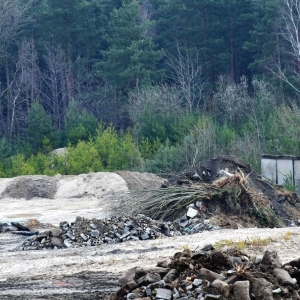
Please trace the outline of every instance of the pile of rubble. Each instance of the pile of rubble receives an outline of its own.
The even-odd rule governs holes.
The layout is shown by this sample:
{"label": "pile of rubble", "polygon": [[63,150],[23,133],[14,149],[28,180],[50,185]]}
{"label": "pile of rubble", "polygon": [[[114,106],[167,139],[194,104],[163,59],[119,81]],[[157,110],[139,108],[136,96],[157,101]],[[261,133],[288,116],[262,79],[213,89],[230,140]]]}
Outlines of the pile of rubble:
{"label": "pile of rubble", "polygon": [[221,221],[214,223],[223,228],[236,228],[236,224],[238,223],[245,227],[276,227],[295,226],[300,224],[300,197],[295,193],[285,189],[283,186],[275,185],[262,179],[258,173],[251,169],[251,167],[234,157],[226,156],[219,156],[203,162],[197,166],[183,171],[176,175],[172,175],[168,180],[163,183],[162,188],[158,189],[151,189],[140,191],[132,191],[127,195],[128,201],[126,207],[120,207],[117,203],[113,211],[117,214],[122,212],[128,215],[135,215],[138,213],[142,213],[154,219],[173,220],[181,216],[182,211],[189,205],[198,201],[198,208],[203,207],[207,215]]}
{"label": "pile of rubble", "polygon": [[[198,165],[185,170],[176,175],[173,175],[169,177],[165,187],[172,186],[188,187],[193,186],[205,186],[207,183],[210,187],[223,176],[231,176],[239,172],[244,175],[247,184],[246,189],[239,189],[243,192],[237,198],[242,212],[244,216],[255,217],[262,220],[256,224],[265,227],[271,227],[275,224],[269,224],[258,216],[260,213],[253,215],[253,192],[255,197],[261,196],[260,203],[256,203],[262,207],[267,205],[270,209],[276,215],[277,219],[283,222],[285,226],[292,226],[300,222],[300,197],[295,193],[286,190],[283,186],[277,185],[262,179],[260,175],[247,164],[235,157],[229,156],[219,156],[202,162]],[[214,211],[221,201],[210,201],[214,199],[202,199],[204,204],[209,211]],[[240,212],[234,212],[232,209],[228,210],[223,205],[222,210],[226,215],[238,215]],[[230,193],[222,199],[228,203],[234,194]]]}
{"label": "pile of rubble", "polygon": [[112,244],[124,242],[129,240],[134,241],[163,238],[161,237],[191,234],[201,232],[205,230],[214,230],[221,229],[217,226],[213,226],[208,219],[203,219],[203,215],[199,209],[195,206],[191,204],[187,209],[185,214],[180,218],[172,222],[166,222],[152,219],[141,214],[134,217],[111,217],[104,219],[94,219],[90,220],[81,217],[77,217],[74,223],[61,222],[60,227],[42,232],[37,235],[29,236],[26,241],[14,250],[34,250],[66,248],[74,248],[90,246],[96,246],[104,244]]}
{"label": "pile of rubble", "polygon": [[133,268],[129,270],[120,278],[119,283],[121,287],[116,294],[111,296],[111,299],[162,300],[194,300],[198,299],[205,300],[226,299],[247,300],[254,299],[259,300],[284,299],[299,300],[299,286],[297,282],[300,282],[300,259],[291,262],[282,266],[281,260],[275,252],[266,251],[262,257],[252,257],[234,249],[229,249],[226,251],[218,251],[210,245],[201,250],[195,251],[186,250],[176,253],[170,262],[164,261],[159,262],[156,267],[149,269],[145,269],[138,267]]}

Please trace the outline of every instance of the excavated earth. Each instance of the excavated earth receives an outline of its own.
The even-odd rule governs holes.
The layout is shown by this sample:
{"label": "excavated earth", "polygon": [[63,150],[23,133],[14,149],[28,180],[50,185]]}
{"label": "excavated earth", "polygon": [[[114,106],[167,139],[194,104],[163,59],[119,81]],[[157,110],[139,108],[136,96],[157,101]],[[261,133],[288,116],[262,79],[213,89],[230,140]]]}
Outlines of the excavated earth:
{"label": "excavated earth", "polygon": [[[261,255],[265,250],[276,251],[284,264],[300,257],[300,227],[297,219],[299,212],[296,199],[284,199],[281,192],[279,204],[283,207],[282,216],[289,222],[293,219],[296,226],[280,228],[251,228],[251,222],[244,222],[243,216],[231,216],[227,213],[221,211],[219,215],[210,215],[210,222],[218,226],[224,224],[223,228],[231,228],[169,237],[162,237],[152,240],[126,241],[121,244],[106,244],[89,247],[35,250],[25,251],[11,251],[19,246],[27,240],[27,236],[9,232],[0,232],[0,299],[109,299],[111,295],[119,289],[118,282],[119,277],[127,270],[136,266],[155,267],[158,261],[169,259],[177,252],[188,248],[192,250],[200,249],[208,244],[213,244],[221,240],[245,241],[253,238],[270,239],[270,244],[258,247],[250,247],[245,251],[250,255]],[[0,219],[2,223],[18,222],[40,232],[58,228],[61,221],[74,222],[77,216],[90,219],[102,219],[115,213],[111,210],[124,195],[135,189],[159,188],[166,183],[164,179],[151,174],[145,174],[126,172],[117,173],[93,173],[76,176],[24,176],[8,179],[0,179],[0,200],[1,204]],[[219,158],[210,168],[211,181],[217,177],[218,170],[226,168]],[[231,172],[235,171],[236,164],[225,158]],[[207,163],[203,170],[199,167],[197,172],[204,175],[203,171],[209,169]],[[181,178],[189,179],[190,174],[180,174]],[[257,185],[262,184],[264,189],[266,185],[257,178]],[[270,196],[274,195],[275,191],[269,188]],[[244,171],[247,165],[240,164]],[[244,229],[240,224],[250,227]],[[248,176],[254,176],[253,172]],[[290,239],[284,239],[288,235]]]}

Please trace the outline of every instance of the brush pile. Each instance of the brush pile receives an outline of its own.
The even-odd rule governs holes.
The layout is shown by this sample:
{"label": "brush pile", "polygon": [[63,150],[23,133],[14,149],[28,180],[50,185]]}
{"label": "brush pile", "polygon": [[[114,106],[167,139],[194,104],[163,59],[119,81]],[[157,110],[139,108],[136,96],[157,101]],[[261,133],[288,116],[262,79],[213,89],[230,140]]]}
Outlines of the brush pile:
{"label": "brush pile", "polygon": [[176,176],[171,176],[161,189],[151,189],[140,191],[132,191],[128,196],[128,200],[125,196],[122,203],[125,204],[115,208],[116,214],[121,212],[129,215],[144,214],[154,219],[173,220],[180,217],[185,210],[187,206],[194,204],[201,212],[205,213],[210,217],[223,213],[228,216],[239,216],[243,219],[255,220],[253,226],[275,227],[289,226],[293,224],[298,224],[300,217],[300,200],[296,194],[288,191],[280,186],[273,185],[261,179],[260,176],[247,165],[235,158],[229,157],[219,157],[205,162],[200,166],[187,170]]}

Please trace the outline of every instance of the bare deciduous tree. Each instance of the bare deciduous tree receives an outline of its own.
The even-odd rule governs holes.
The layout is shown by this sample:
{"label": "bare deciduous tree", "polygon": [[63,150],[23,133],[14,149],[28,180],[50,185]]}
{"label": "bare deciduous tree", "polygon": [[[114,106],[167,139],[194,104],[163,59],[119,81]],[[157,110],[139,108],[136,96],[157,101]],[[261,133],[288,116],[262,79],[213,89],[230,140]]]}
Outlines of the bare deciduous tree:
{"label": "bare deciduous tree", "polygon": [[43,85],[43,102],[47,110],[51,112],[54,125],[57,129],[62,129],[64,124],[64,119],[66,110],[70,101],[73,100],[74,92],[74,86],[73,79],[71,80],[73,77],[72,71],[70,67],[68,67],[65,57],[64,57],[62,49],[58,47],[46,47],[47,53],[44,57],[46,63],[46,67],[42,77]]}
{"label": "bare deciduous tree", "polygon": [[242,76],[239,83],[235,83],[228,77],[224,76],[220,76],[217,85],[217,90],[214,94],[213,99],[217,106],[221,110],[224,119],[224,123],[238,124],[240,118],[243,117],[243,113],[248,106],[250,102],[250,98],[248,94],[248,84],[246,76]]}
{"label": "bare deciduous tree", "polygon": [[167,62],[172,70],[171,77],[172,82],[174,82],[177,87],[181,92],[182,96],[186,103],[188,107],[189,112],[193,111],[193,107],[198,106],[200,102],[204,92],[206,85],[204,78],[203,66],[199,62],[198,51],[194,49],[187,49],[181,50],[177,43],[177,55],[176,57],[169,53]]}
{"label": "bare deciduous tree", "polygon": [[24,62],[22,56],[28,53],[23,43],[19,43],[19,56],[17,62],[9,61],[11,54],[8,50],[12,44],[18,44],[17,38],[22,30],[23,26],[27,24],[31,21],[31,17],[29,16],[28,12],[34,0],[23,1],[15,0],[0,0],[0,66],[3,67],[5,74],[5,79],[0,84],[0,120],[2,127],[2,131],[10,140],[15,129],[16,112],[19,107],[20,96],[25,77],[25,70],[26,68],[23,63]]}
{"label": "bare deciduous tree", "polygon": [[[11,139],[17,127],[23,127],[24,120],[27,112],[30,107],[30,103],[39,95],[39,69],[37,65],[37,54],[35,50],[33,41],[24,40],[20,43],[19,48],[18,59],[15,65],[8,69],[6,74],[8,77],[7,84],[0,92],[0,100],[5,103],[6,113],[6,132],[9,139]],[[2,113],[0,118],[4,120]]]}
{"label": "bare deciduous tree", "polygon": [[217,138],[217,132],[216,127],[212,120],[204,116],[198,123],[183,140],[180,150],[181,154],[181,157],[184,157],[186,166],[193,167],[206,158],[218,154],[218,147],[216,142]]}
{"label": "bare deciduous tree", "polygon": [[1,0],[0,3],[0,58],[3,59],[7,54],[6,50],[9,43],[13,41],[17,36],[20,32],[23,25],[27,24],[31,21],[31,17],[27,13],[31,6],[34,0],[23,1],[15,0]]}
{"label": "bare deciduous tree", "polygon": [[286,50],[286,54],[291,58],[286,64],[285,69],[278,63],[269,68],[279,79],[285,82],[289,85],[298,93],[300,93],[300,33],[300,0],[283,0],[283,4],[281,9],[282,21],[282,34],[289,46],[289,49]]}

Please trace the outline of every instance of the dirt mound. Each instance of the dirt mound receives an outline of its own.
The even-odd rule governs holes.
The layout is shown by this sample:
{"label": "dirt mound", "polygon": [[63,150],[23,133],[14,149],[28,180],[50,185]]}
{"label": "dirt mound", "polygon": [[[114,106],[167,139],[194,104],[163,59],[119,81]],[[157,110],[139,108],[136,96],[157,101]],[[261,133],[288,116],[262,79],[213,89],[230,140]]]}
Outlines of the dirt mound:
{"label": "dirt mound", "polygon": [[35,197],[42,198],[46,198],[53,199],[57,189],[57,180],[55,177],[51,177],[47,176],[38,175],[36,176],[21,176],[14,179],[6,188],[2,193],[0,197],[17,198],[17,199],[24,198],[28,200]]}
{"label": "dirt mound", "polygon": [[144,173],[125,171],[117,171],[119,172],[115,172],[122,177],[125,180],[129,190],[136,190],[153,189],[160,188],[164,182],[166,180],[154,174],[150,173]]}
{"label": "dirt mound", "polygon": [[300,225],[300,200],[296,193],[291,192],[278,185],[274,185],[266,181],[248,165],[234,157],[226,156],[220,156],[203,162],[199,165],[172,176],[162,184],[162,188],[153,188],[148,190],[132,191],[127,197],[122,196],[121,207],[118,203],[114,209],[116,214],[134,215],[141,213],[155,219],[162,219],[166,221],[172,221],[182,217],[191,206],[197,210],[200,219],[214,219],[214,225],[224,228],[259,227],[279,227]]}
{"label": "dirt mound", "polygon": [[[297,194],[286,190],[281,186],[275,185],[262,179],[258,173],[251,169],[251,166],[234,157],[228,156],[220,156],[204,161],[200,164],[192,168],[183,171],[179,174],[175,176],[171,176],[168,180],[170,185],[183,187],[200,186],[204,184],[212,184],[220,179],[224,175],[230,176],[239,172],[246,178],[247,185],[245,190],[241,189],[240,194],[236,195],[238,200],[236,204],[239,208],[239,213],[244,216],[239,219],[243,220],[246,215],[251,215],[254,208],[252,203],[249,198],[249,191],[255,192],[255,196],[259,203],[256,203],[259,209],[255,211],[258,215],[261,209],[267,208],[274,212],[277,217],[287,226],[297,224],[300,217],[300,200]],[[212,199],[201,199],[204,205],[210,212],[214,214],[218,211],[227,215],[238,215],[227,205],[233,193],[229,194],[224,193],[224,199],[218,199],[218,201],[212,201]],[[268,220],[263,220],[264,216],[261,216],[263,224]]]}

